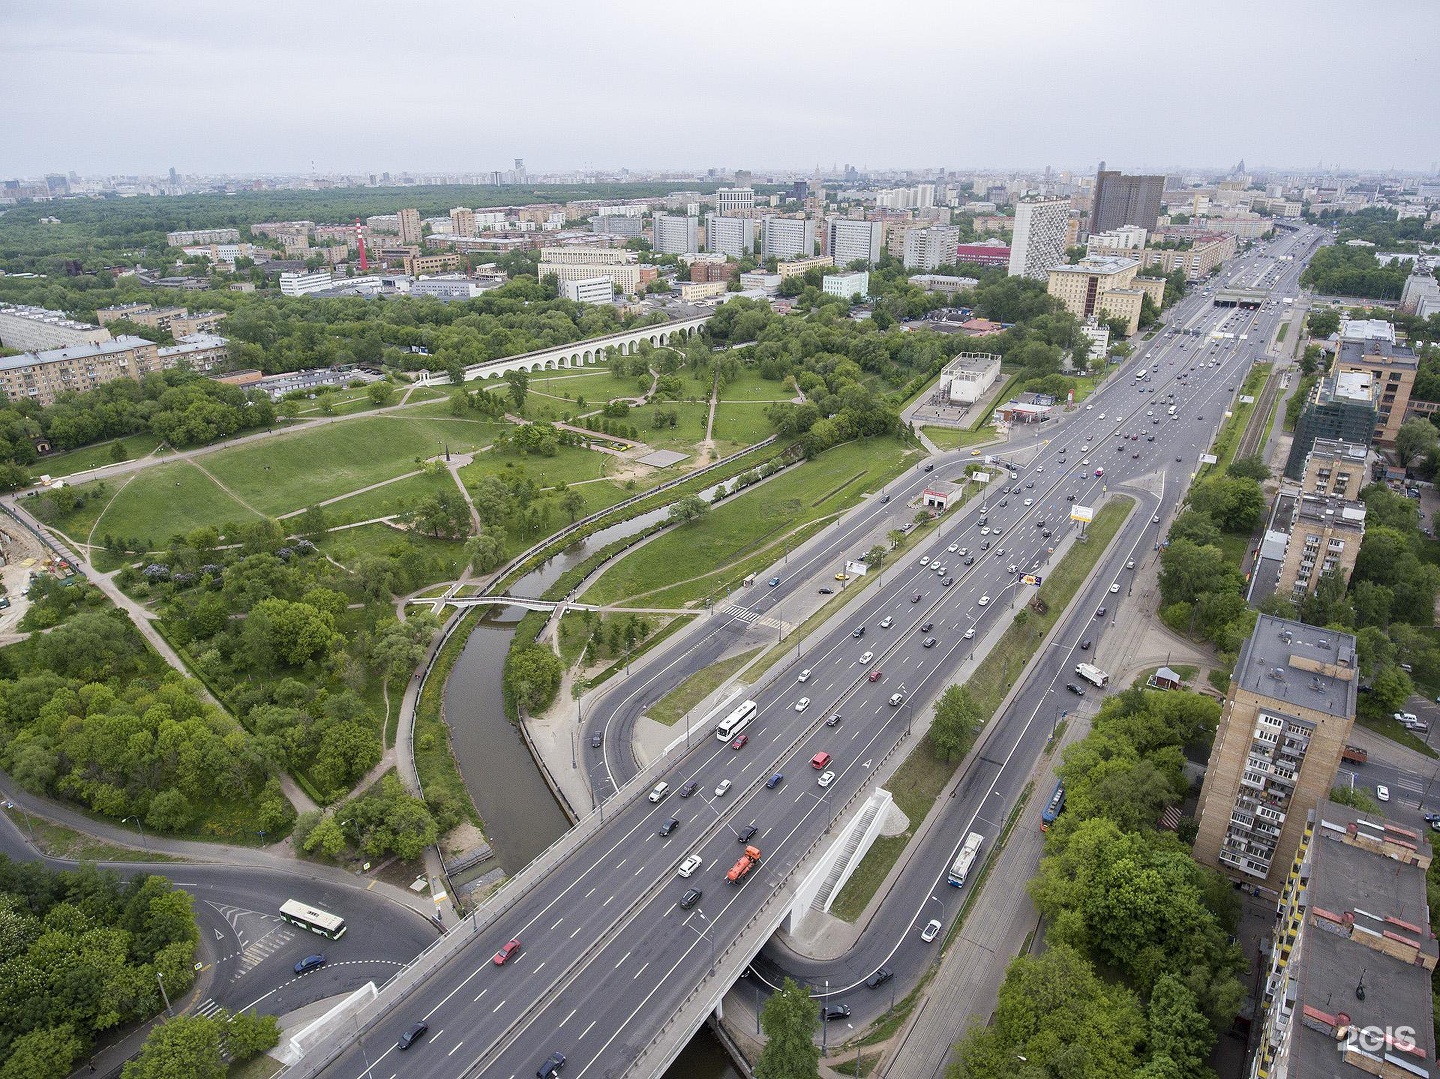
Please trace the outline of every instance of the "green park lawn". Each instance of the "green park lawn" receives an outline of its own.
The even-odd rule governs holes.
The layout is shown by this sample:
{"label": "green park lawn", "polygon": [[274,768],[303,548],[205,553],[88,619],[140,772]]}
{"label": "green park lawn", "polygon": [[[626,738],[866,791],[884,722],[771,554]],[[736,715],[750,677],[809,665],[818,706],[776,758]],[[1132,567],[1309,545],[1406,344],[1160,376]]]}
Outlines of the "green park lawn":
{"label": "green park lawn", "polygon": [[[322,507],[330,527],[393,515],[438,493],[457,490],[454,480],[446,470],[433,475],[412,475]],[[288,523],[293,527],[293,519]]]}
{"label": "green park lawn", "polygon": [[428,576],[431,581],[454,580],[462,570],[464,561],[463,546],[459,541],[438,540],[411,533],[405,533],[384,524],[370,524],[327,534],[318,541],[319,548],[334,559],[350,568],[367,557],[384,555],[393,550],[410,546],[431,557],[436,562]]}
{"label": "green park lawn", "polygon": [[36,475],[44,474],[59,477],[114,463],[112,455],[116,440],[125,448],[127,459],[137,459],[148,455],[161,444],[161,438],[147,432],[87,446],[65,453],[58,454],[40,459],[30,469]]}
{"label": "green park lawn", "polygon": [[[512,451],[478,453],[470,464],[460,469],[461,479],[472,491],[486,475],[499,475],[505,478],[527,476],[543,488],[602,478],[615,470],[617,459],[611,455],[572,446],[560,446],[556,455],[551,457],[523,455]],[[601,484],[586,484],[578,489],[583,493]]]}
{"label": "green park lawn", "polygon": [[920,428],[926,436],[942,450],[950,450],[978,445],[995,440],[995,432],[990,427],[977,431],[966,428],[956,428],[929,426]]}
{"label": "green park lawn", "polygon": [[739,378],[727,384],[721,389],[720,402],[739,401],[759,402],[790,401],[795,397],[794,387],[787,381],[774,381],[763,379],[754,368],[746,367]]}
{"label": "green park lawn", "polygon": [[675,606],[696,600],[781,556],[785,539],[793,531],[855,504],[863,493],[878,490],[904,468],[910,453],[897,440],[879,439],[839,446],[786,472],[759,487],[720,504],[699,522],[667,532],[637,549],[605,572],[584,594],[585,602],[610,603],[644,598],[643,605]]}
{"label": "green park lawn", "polygon": [[[181,461],[155,466],[135,475],[127,482],[123,479],[110,482],[112,492],[119,491],[111,501],[95,499],[59,525],[76,541],[84,542],[93,522],[96,541],[108,534],[118,537],[144,539],[152,549],[164,545],[173,535],[186,533],[198,527],[252,521],[258,516],[224,491],[211,479],[192,464]],[[85,522],[93,508],[99,516]]]}
{"label": "green park lawn", "polygon": [[766,410],[773,406],[769,403],[743,402],[723,402],[718,405],[712,435],[720,444],[721,454],[761,441],[775,433],[775,429],[766,416]]}

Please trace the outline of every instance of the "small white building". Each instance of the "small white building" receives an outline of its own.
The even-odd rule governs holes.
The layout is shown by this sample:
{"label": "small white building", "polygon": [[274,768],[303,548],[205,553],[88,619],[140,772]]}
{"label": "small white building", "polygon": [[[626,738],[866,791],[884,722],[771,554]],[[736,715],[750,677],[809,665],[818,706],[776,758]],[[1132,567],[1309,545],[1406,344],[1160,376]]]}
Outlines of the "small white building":
{"label": "small white building", "polygon": [[322,270],[313,272],[282,272],[280,276],[280,288],[283,295],[295,297],[331,288],[335,283],[330,271]]}
{"label": "small white building", "polygon": [[943,369],[937,388],[952,403],[969,405],[978,401],[1000,376],[1001,359],[998,355],[965,353],[957,356]]}
{"label": "small white building", "polygon": [[614,295],[614,286],[609,276],[598,276],[579,280],[563,282],[560,287],[563,297],[573,302],[598,304],[611,302]]}
{"label": "small white building", "polygon": [[856,271],[848,273],[825,275],[822,280],[822,289],[824,293],[841,297],[847,300],[858,294],[861,298],[868,296],[869,271]]}
{"label": "small white building", "polygon": [[1104,358],[1108,352],[1110,337],[1110,331],[1107,325],[1099,323],[1092,318],[1081,327],[1081,333],[1091,341],[1087,354],[1088,358],[1092,360]]}
{"label": "small white building", "polygon": [[742,290],[759,290],[766,296],[772,296],[777,295],[783,278],[778,272],[772,273],[765,270],[754,270],[739,275],[739,283]]}

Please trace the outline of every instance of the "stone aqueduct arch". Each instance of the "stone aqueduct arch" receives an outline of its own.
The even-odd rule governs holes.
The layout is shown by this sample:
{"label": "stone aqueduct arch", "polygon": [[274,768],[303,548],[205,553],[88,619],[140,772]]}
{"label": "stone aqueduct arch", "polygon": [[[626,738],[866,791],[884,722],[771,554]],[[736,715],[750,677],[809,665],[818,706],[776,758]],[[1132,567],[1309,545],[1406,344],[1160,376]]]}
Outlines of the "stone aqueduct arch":
{"label": "stone aqueduct arch", "polygon": [[[635,354],[642,340],[648,340],[652,346],[659,347],[678,339],[688,340],[696,334],[711,317],[707,314],[664,326],[645,327],[599,339],[567,345],[470,366],[465,369],[465,381],[497,379],[514,370],[529,372],[594,366],[605,361],[608,349],[617,349],[623,354]],[[449,383],[443,372],[432,372],[426,382],[432,385]]]}

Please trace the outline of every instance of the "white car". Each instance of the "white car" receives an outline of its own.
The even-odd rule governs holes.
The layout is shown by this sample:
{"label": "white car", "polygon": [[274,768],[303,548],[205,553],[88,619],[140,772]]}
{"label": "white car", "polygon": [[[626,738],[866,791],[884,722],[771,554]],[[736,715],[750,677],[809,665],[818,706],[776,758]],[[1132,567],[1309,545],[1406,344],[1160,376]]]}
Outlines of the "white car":
{"label": "white car", "polygon": [[988,527],[982,527],[980,534],[983,536],[987,536],[991,533],[991,529],[987,526]]}
{"label": "white car", "polygon": [[939,576],[944,576],[947,572],[947,566],[937,564],[934,568],[934,572]]}
{"label": "white car", "polygon": [[797,681],[801,683],[807,682],[811,676],[811,669],[804,669],[798,676]]}
{"label": "white car", "polygon": [[795,711],[802,712],[810,705],[810,698],[806,697],[802,697],[795,703],[794,707]]}
{"label": "white car", "polygon": [[919,561],[919,565],[923,566],[927,566],[930,562],[929,556],[922,556]]}
{"label": "white car", "polygon": [[1118,593],[1120,589],[1118,583],[1112,583],[1108,591],[1113,594]]}
{"label": "white car", "polygon": [[1084,458],[1081,462],[1082,466],[1089,466],[1090,462],[1089,458]]}
{"label": "white car", "polygon": [[677,875],[682,878],[689,878],[703,863],[702,857],[697,854],[692,854],[685,859],[680,865],[677,870]]}
{"label": "white car", "polygon": [[1081,450],[1082,454],[1090,452],[1090,446],[1087,444],[1083,445]]}
{"label": "white car", "polygon": [[716,787],[714,791],[715,797],[723,797],[727,791],[731,788],[732,784],[731,780],[725,779],[720,782]]}
{"label": "white car", "polygon": [[1085,406],[1086,410],[1093,410],[1093,406],[1092,404],[1088,404]]}
{"label": "white car", "polygon": [[822,788],[828,787],[835,778],[835,772],[827,770],[820,775],[818,779],[818,785]]}
{"label": "white car", "polygon": [[966,631],[963,635],[963,639],[970,640],[974,638],[975,634],[975,630],[972,626],[966,630]]}
{"label": "white car", "polygon": [[661,781],[657,783],[648,796],[648,800],[653,803],[657,803],[663,799],[668,790],[668,782]]}
{"label": "white car", "polygon": [[942,928],[941,922],[937,919],[931,919],[921,932],[921,940],[927,943],[933,942],[939,934]]}
{"label": "white car", "polygon": [[1387,786],[1383,785],[1377,785],[1376,790],[1376,797],[1381,802],[1388,802],[1390,799],[1390,794]]}
{"label": "white car", "polygon": [[1028,507],[1033,505],[1033,498],[1026,498],[1023,502],[1023,506]]}
{"label": "white car", "polygon": [[867,651],[861,655],[859,661],[860,665],[868,665],[873,658],[873,652]]}
{"label": "white car", "polygon": [[1102,420],[1106,418],[1104,412],[1100,413],[1098,418]]}
{"label": "white car", "polygon": [[893,623],[893,617],[887,616],[879,623],[880,628],[890,628]]}
{"label": "white car", "polygon": [[990,597],[987,595],[982,595],[978,601],[978,605],[983,607],[988,605],[990,601]]}
{"label": "white car", "polygon": [[947,549],[948,553],[955,554],[959,549],[958,544],[951,544]]}

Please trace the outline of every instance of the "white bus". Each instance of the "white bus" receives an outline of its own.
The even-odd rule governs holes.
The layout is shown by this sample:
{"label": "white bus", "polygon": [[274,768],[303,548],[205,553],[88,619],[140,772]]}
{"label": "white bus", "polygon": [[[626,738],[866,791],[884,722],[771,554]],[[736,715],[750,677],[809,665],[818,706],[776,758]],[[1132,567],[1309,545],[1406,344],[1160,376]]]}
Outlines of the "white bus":
{"label": "white bus", "polygon": [[347,926],[343,918],[292,899],[284,902],[279,909],[281,916],[290,923],[336,941],[346,932]]}
{"label": "white bus", "polygon": [[716,728],[716,735],[718,740],[723,742],[728,741],[749,725],[759,709],[753,700],[746,700],[727,715]]}
{"label": "white bus", "polygon": [[969,872],[973,866],[979,854],[984,839],[979,833],[971,832],[967,837],[949,872],[949,884],[957,888],[963,886]]}

